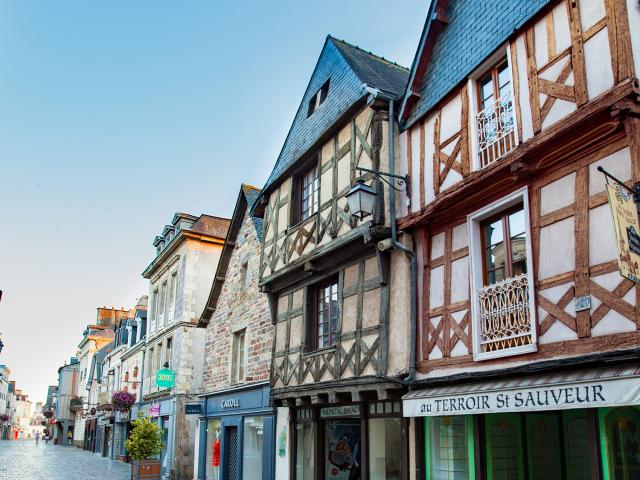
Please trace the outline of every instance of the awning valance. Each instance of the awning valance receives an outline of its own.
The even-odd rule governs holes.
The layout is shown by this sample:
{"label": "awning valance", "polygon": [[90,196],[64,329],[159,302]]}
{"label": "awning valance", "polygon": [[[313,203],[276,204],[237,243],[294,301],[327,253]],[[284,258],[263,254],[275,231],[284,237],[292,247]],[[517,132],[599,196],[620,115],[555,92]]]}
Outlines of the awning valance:
{"label": "awning valance", "polygon": [[411,391],[403,397],[403,413],[404,417],[462,415],[476,414],[557,410],[566,409],[640,405],[640,366],[635,364],[621,367],[614,367],[541,375],[478,383],[429,388]]}

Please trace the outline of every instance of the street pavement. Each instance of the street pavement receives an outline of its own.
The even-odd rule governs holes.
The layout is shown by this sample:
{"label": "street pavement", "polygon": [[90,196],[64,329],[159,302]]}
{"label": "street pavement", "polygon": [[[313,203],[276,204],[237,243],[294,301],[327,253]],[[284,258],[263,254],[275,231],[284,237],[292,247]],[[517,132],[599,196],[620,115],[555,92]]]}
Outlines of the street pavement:
{"label": "street pavement", "polygon": [[0,480],[85,480],[89,479],[110,480],[129,480],[131,474],[129,465],[102,457],[97,454],[87,452],[77,448],[54,445],[50,442],[47,446],[42,440],[38,446],[34,440],[26,440],[14,441],[0,440]]}

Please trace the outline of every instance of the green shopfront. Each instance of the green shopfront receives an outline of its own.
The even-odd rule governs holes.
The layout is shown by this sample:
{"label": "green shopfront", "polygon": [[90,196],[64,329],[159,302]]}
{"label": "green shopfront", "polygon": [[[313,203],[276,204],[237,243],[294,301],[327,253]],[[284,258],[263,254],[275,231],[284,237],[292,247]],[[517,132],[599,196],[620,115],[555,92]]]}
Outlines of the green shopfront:
{"label": "green shopfront", "polygon": [[462,385],[454,385],[413,391],[404,396],[404,415],[415,418],[422,457],[420,478],[439,480],[477,479],[498,480],[536,480],[573,479],[633,480],[640,479],[640,366],[633,366],[588,370]]}

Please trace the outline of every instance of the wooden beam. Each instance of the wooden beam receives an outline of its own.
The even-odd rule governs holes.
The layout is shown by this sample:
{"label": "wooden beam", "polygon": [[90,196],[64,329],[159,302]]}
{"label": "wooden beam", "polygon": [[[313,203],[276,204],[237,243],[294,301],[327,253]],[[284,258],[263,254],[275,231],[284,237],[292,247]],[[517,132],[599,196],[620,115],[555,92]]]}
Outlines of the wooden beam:
{"label": "wooden beam", "polygon": [[571,48],[571,62],[573,71],[575,96],[578,107],[584,105],[588,100],[586,81],[586,72],[584,60],[584,49],[582,31],[582,23],[579,4],[576,0],[569,0],[567,3],[570,22],[570,29],[572,45]]}
{"label": "wooden beam", "polygon": [[[461,146],[460,148],[462,171],[460,172],[463,177],[467,176],[470,172],[469,132],[469,97],[467,84],[461,89],[461,98],[462,106],[461,119],[460,142]],[[519,108],[518,100],[516,100],[516,108]]]}
{"label": "wooden beam", "polygon": [[551,59],[555,57],[556,53],[555,34],[553,16],[553,9],[547,13],[546,18],[547,47],[548,59]]}
{"label": "wooden beam", "polygon": [[433,181],[434,193],[437,195],[440,191],[440,134],[441,112],[440,110],[437,115],[435,120],[434,131],[434,146],[433,169]]}
{"label": "wooden beam", "polygon": [[[589,218],[589,166],[584,166],[576,171],[575,186],[574,208],[575,212],[574,223],[575,245],[575,293],[576,297],[580,297],[589,295]],[[583,310],[576,313],[577,331],[579,337],[587,337],[591,335],[590,310]]]}
{"label": "wooden beam", "polygon": [[[518,138],[519,142],[523,142],[522,131],[522,117],[520,103],[520,84],[518,64],[517,53],[517,46],[515,42],[510,44],[511,62],[513,85],[513,93],[515,100],[516,124]],[[470,167],[467,172],[467,175],[470,171]],[[469,163],[466,164],[469,168]],[[468,154],[468,147],[467,149],[467,156]],[[467,161],[468,163],[468,156]]]}
{"label": "wooden beam", "polygon": [[420,176],[419,180],[420,204],[420,209],[424,208],[426,204],[424,175],[425,171],[425,121],[424,119],[420,121],[419,133],[420,135]]}
{"label": "wooden beam", "polygon": [[529,92],[529,97],[531,108],[533,129],[535,134],[541,132],[541,118],[539,92],[537,67],[535,57],[535,41],[533,28],[529,28],[526,32],[526,42],[527,64]]}

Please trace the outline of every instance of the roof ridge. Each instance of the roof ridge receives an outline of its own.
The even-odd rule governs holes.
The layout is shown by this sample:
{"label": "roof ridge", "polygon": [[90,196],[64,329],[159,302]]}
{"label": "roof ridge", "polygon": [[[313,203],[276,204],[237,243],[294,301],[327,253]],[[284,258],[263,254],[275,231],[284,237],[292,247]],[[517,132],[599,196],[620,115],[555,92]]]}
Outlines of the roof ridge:
{"label": "roof ridge", "polygon": [[249,184],[245,183],[241,183],[241,188],[246,188],[260,191],[261,189],[262,188]]}
{"label": "roof ridge", "polygon": [[339,38],[333,36],[329,34],[328,37],[332,40],[343,44],[347,46],[358,50],[366,54],[391,66],[399,68],[408,72],[411,70],[406,67],[388,59],[380,55],[375,54],[372,51],[366,50],[356,45]]}

